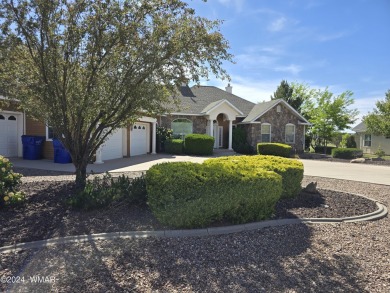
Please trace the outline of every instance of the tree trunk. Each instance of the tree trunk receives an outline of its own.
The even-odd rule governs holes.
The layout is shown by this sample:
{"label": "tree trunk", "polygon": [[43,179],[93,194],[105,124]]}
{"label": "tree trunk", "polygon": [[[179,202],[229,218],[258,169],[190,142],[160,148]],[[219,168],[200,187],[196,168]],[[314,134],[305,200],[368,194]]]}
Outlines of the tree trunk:
{"label": "tree trunk", "polygon": [[86,184],[88,160],[81,160],[81,162],[74,162],[74,163],[76,170],[76,187],[77,191],[80,191],[84,189]]}

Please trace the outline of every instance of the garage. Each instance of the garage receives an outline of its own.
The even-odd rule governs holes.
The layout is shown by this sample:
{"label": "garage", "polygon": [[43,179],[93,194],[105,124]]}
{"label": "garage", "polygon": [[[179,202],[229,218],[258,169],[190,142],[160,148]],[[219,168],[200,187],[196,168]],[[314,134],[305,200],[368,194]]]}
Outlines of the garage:
{"label": "garage", "polygon": [[104,144],[102,148],[102,160],[109,160],[113,159],[122,158],[123,156],[123,152],[122,148],[123,142],[122,129],[117,129],[110,135],[108,139]]}
{"label": "garage", "polygon": [[149,144],[150,128],[149,123],[144,123],[138,122],[131,126],[130,131],[130,156],[134,156],[147,154],[149,152],[149,148],[150,142]]}
{"label": "garage", "polygon": [[0,155],[8,157],[14,157],[18,156],[18,146],[19,138],[18,131],[18,123],[19,115],[10,113],[0,112],[0,138],[1,136],[0,145]]}

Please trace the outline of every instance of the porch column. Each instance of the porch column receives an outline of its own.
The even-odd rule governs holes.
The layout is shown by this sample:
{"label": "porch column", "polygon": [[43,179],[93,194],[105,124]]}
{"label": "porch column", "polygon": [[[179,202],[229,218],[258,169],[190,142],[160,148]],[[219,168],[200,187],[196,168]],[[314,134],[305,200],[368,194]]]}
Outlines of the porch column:
{"label": "porch column", "polygon": [[233,135],[232,131],[233,127],[232,127],[233,125],[232,120],[229,120],[229,139],[228,150],[233,150],[232,147],[232,135]]}
{"label": "porch column", "polygon": [[214,124],[213,126],[213,120],[208,120],[210,129],[210,131],[209,135],[213,137],[213,128]]}
{"label": "porch column", "polygon": [[104,162],[102,160],[102,156],[101,147],[99,147],[99,148],[96,152],[96,158],[94,164],[103,164]]}
{"label": "porch column", "polygon": [[152,122],[152,153],[150,154],[156,154],[156,126],[157,122]]}

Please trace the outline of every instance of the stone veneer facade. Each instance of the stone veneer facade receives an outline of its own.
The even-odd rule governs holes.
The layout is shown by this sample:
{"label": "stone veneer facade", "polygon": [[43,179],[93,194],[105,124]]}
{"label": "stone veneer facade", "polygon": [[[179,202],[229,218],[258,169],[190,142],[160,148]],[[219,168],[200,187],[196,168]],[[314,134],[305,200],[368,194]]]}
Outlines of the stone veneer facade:
{"label": "stone veneer facade", "polygon": [[299,125],[299,118],[291,112],[292,111],[282,104],[280,104],[281,111],[277,113],[277,106],[275,106],[255,121],[261,123],[246,124],[239,125],[246,130],[248,143],[256,148],[257,143],[261,143],[261,124],[263,123],[267,123],[271,125],[271,143],[285,143],[285,127],[287,124],[291,124],[295,125],[295,143],[288,145],[291,145],[295,153],[299,153],[303,152],[304,140],[304,125]]}

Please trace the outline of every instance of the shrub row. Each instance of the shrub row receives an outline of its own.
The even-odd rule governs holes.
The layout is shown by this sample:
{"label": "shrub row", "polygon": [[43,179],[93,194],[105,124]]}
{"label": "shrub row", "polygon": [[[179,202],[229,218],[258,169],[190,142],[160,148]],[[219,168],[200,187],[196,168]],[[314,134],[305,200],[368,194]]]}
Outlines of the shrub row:
{"label": "shrub row", "polygon": [[[325,154],[325,147],[323,146],[315,146],[314,151],[316,152],[314,153]],[[332,151],[335,147],[329,146],[327,146],[326,149],[326,153],[327,155],[331,155]]]}
{"label": "shrub row", "polygon": [[214,138],[211,136],[203,134],[190,134],[186,135],[184,141],[180,139],[172,139],[165,141],[165,152],[172,154],[176,154],[179,155],[185,153],[189,155],[212,155],[213,151],[214,142]]}
{"label": "shrub row", "polygon": [[356,158],[364,156],[363,155],[363,151],[359,149],[355,148],[333,148],[331,153],[334,158],[348,159],[352,159]]}
{"label": "shrub row", "polygon": [[281,176],[275,173],[256,168],[252,170],[237,170],[221,168],[218,164],[200,164],[183,162],[157,164],[146,172],[146,181],[148,196],[148,203],[157,219],[164,224],[182,228],[204,227],[213,222],[225,219],[237,223],[266,219],[273,213],[275,204],[279,199],[282,192],[282,181]]}
{"label": "shrub row", "polygon": [[146,190],[145,177],[143,176],[132,179],[124,175],[114,178],[109,173],[105,173],[102,178],[96,177],[92,180],[88,180],[84,189],[69,199],[68,203],[73,207],[88,210],[105,207],[115,201],[124,199],[131,204],[134,203],[146,202]]}
{"label": "shrub row", "polygon": [[290,145],[288,145],[280,143],[258,143],[257,146],[257,153],[261,155],[270,155],[284,157],[288,158],[291,156],[292,148]]}
{"label": "shrub row", "polygon": [[283,191],[281,196],[284,198],[293,197],[299,194],[301,190],[301,182],[303,178],[303,165],[299,160],[285,158],[274,156],[268,156],[257,155],[253,156],[232,156],[208,159],[203,163],[207,165],[218,165],[222,169],[228,169],[237,171],[242,170],[246,170],[248,171],[255,170],[259,168],[269,171],[273,171],[282,176],[282,183]]}

